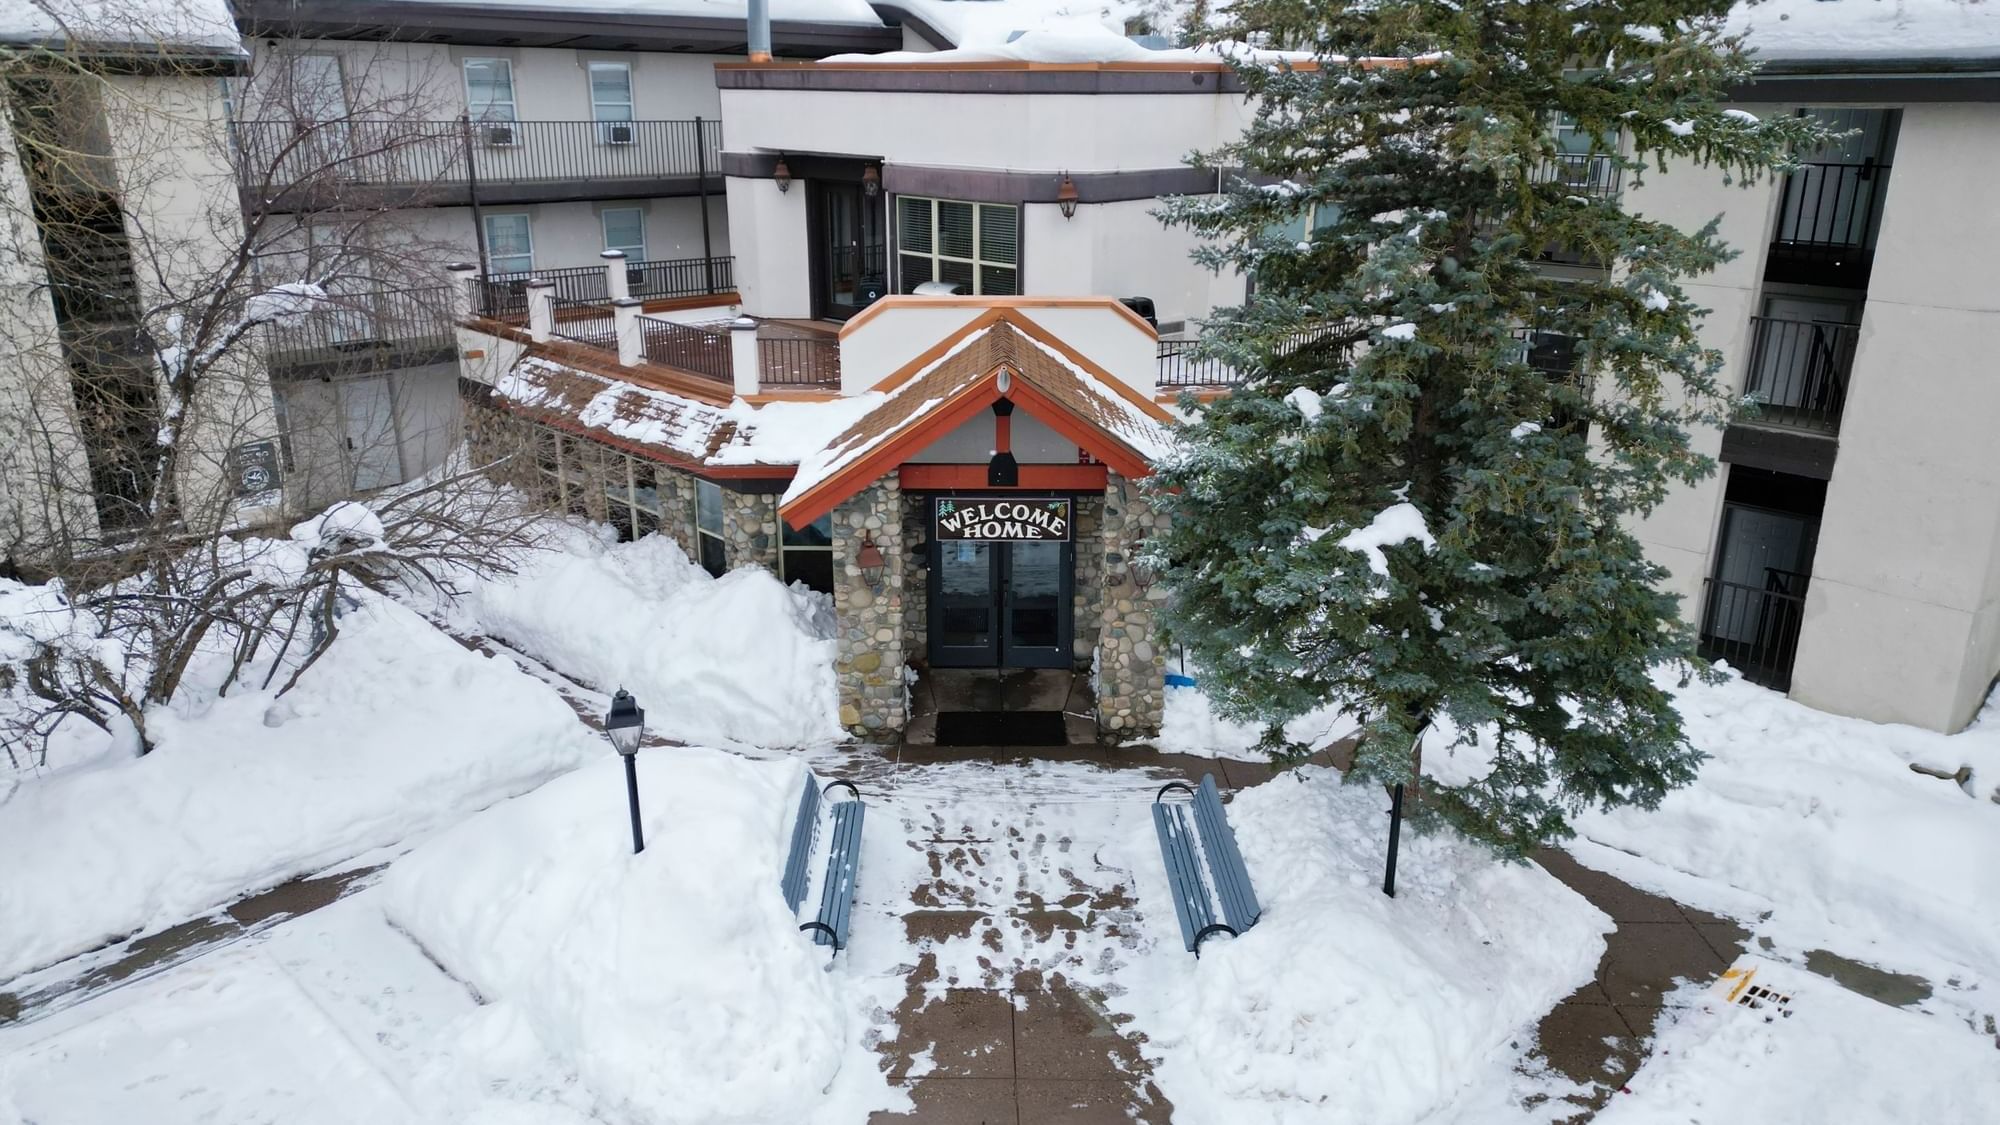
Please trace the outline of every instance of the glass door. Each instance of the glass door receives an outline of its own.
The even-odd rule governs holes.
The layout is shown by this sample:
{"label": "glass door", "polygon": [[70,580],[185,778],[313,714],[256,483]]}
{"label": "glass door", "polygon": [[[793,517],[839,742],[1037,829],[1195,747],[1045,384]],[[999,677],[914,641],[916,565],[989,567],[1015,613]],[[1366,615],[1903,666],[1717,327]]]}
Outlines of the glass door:
{"label": "glass door", "polygon": [[966,541],[941,541],[935,544],[931,580],[930,661],[939,667],[994,667],[1000,664],[1000,636],[997,591],[999,587],[997,557],[1001,545]]}
{"label": "glass door", "polygon": [[820,316],[844,321],[870,304],[886,290],[884,223],[880,198],[868,199],[859,183],[811,181],[816,197],[816,222],[820,244],[815,273],[815,302]]}
{"label": "glass door", "polygon": [[1067,667],[1070,663],[1070,544],[1059,542],[1021,542],[1006,544],[1002,602],[1003,611],[1002,662],[1006,667]]}

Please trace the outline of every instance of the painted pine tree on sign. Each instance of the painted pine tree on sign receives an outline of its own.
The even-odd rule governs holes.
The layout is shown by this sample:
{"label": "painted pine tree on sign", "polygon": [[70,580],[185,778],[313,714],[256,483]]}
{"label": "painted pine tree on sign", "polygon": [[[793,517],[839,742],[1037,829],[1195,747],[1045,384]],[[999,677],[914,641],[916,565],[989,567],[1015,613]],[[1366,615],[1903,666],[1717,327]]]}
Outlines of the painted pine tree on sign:
{"label": "painted pine tree on sign", "polygon": [[1679,483],[1701,479],[1714,465],[1690,446],[1689,427],[1724,423],[1731,412],[1718,354],[1699,342],[1699,310],[1678,285],[1730,257],[1709,226],[1686,232],[1629,210],[1622,188],[1659,171],[1756,181],[1822,140],[1818,125],[1794,116],[1757,119],[1720,103],[1753,64],[1718,28],[1724,0],[1380,0],[1239,0],[1218,36],[1291,45],[1315,54],[1317,66],[1240,65],[1256,114],[1243,139],[1200,163],[1243,171],[1226,194],[1173,201],[1163,217],[1206,237],[1201,259],[1254,276],[1251,297],[1210,322],[1208,350],[1253,378],[1185,427],[1186,450],[1155,478],[1174,523],[1153,546],[1174,596],[1171,627],[1209,673],[1204,682],[1226,713],[1271,724],[1266,746],[1290,754],[1277,725],[1333,697],[1366,717],[1354,777],[1390,784],[1415,777],[1414,739],[1426,716],[1445,716],[1456,731],[1487,730],[1490,773],[1425,782],[1418,822],[1444,820],[1510,854],[1568,834],[1568,816],[1591,804],[1649,806],[1693,777],[1699,759],[1654,668],[1694,663],[1694,639],[1627,526]]}

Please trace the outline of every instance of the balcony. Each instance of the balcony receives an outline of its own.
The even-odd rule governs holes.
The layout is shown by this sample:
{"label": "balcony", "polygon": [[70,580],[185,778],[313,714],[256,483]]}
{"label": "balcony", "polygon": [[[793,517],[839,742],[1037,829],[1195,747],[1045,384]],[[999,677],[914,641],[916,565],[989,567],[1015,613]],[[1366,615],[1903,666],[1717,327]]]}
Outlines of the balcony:
{"label": "balcony", "polygon": [[1744,397],[1755,404],[1757,413],[1749,425],[1807,431],[1830,436],[1837,433],[1858,343],[1859,324],[1819,321],[1802,321],[1753,316],[1751,345]]}
{"label": "balcony", "polygon": [[1531,181],[1536,184],[1554,184],[1563,188],[1568,194],[1594,201],[1616,196],[1621,188],[1619,169],[1613,157],[1607,154],[1577,153],[1559,153],[1532,170]]}
{"label": "balcony", "polygon": [[410,368],[454,361],[457,355],[455,334],[449,318],[448,290],[441,286],[374,293],[350,298],[332,297],[324,306],[294,318],[263,325],[263,352],[274,376],[289,378],[326,377]]}
{"label": "balcony", "polygon": [[1766,568],[1763,586],[1713,579],[1706,582],[1706,599],[1700,631],[1699,654],[1705,659],[1726,661],[1749,681],[1780,691],[1788,691],[1800,635],[1808,575]]}
{"label": "balcony", "polygon": [[[473,281],[472,307],[478,315],[501,318],[523,318],[527,311],[527,282],[538,279],[554,283],[554,303],[560,308],[610,304],[610,284],[605,265],[485,275]],[[626,262],[624,266],[628,295],[648,302],[734,293],[733,256]]]}
{"label": "balcony", "polygon": [[721,122],[696,120],[470,122],[466,121],[354,120],[333,122],[245,121],[232,125],[239,173],[246,198],[254,208],[283,211],[340,206],[373,207],[511,204],[698,194],[720,191]]}
{"label": "balcony", "polygon": [[[1183,338],[1158,340],[1156,390],[1162,394],[1221,392],[1243,384],[1254,372],[1243,371],[1216,357],[1196,355],[1200,340]],[[1365,335],[1365,331],[1343,321],[1295,331],[1280,347],[1281,354],[1289,354],[1314,342],[1337,336],[1343,337],[1339,344],[1342,350],[1353,340]]]}
{"label": "balcony", "polygon": [[1804,163],[1788,175],[1766,266],[1766,281],[1865,290],[1871,270],[1882,198],[1890,166],[1870,159],[1861,163]]}

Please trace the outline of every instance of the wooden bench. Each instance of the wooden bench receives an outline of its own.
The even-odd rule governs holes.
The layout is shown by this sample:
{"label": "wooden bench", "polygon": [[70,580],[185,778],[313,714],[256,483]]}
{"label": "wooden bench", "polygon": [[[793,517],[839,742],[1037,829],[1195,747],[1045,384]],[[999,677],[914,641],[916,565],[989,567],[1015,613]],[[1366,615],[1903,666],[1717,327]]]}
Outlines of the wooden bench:
{"label": "wooden bench", "polygon": [[831,837],[816,917],[801,924],[799,929],[815,931],[815,944],[832,946],[836,954],[846,946],[853,902],[865,807],[854,784],[840,778],[821,788],[811,773],[807,772],[781,887],[787,906],[796,916],[810,886],[810,863],[818,842],[821,823],[820,813],[824,795],[836,788],[845,788],[852,796],[848,801],[828,802]]}
{"label": "wooden bench", "polygon": [[[1153,812],[1185,947],[1199,956],[1201,943],[1218,932],[1237,936],[1252,927],[1262,915],[1212,775],[1205,775],[1197,789],[1179,781],[1167,783],[1156,795]],[[1191,803],[1167,803],[1164,798],[1174,789],[1192,795]]]}

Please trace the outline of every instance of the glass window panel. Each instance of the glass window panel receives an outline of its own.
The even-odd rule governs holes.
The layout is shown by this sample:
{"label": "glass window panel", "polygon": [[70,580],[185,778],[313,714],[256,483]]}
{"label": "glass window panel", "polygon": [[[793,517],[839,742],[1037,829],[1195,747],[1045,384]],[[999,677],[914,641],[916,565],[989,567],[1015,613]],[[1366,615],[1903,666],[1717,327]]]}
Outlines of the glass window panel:
{"label": "glass window panel", "polygon": [[714,536],[704,534],[699,536],[700,563],[711,576],[720,577],[727,571],[725,547],[721,540]]}
{"label": "glass window panel", "polygon": [[899,276],[901,291],[906,294],[913,293],[917,286],[933,280],[933,258],[904,254],[899,256]]}
{"label": "glass window panel", "polygon": [[783,552],[784,577],[786,582],[803,582],[809,588],[822,593],[833,594],[833,564],[832,553],[826,550],[794,549]]}
{"label": "glass window panel", "polygon": [[714,483],[704,480],[696,480],[697,526],[701,531],[714,535],[721,535],[723,528],[723,506],[721,489]]}
{"label": "glass window panel", "polygon": [[974,266],[969,262],[964,262],[947,259],[939,259],[937,263],[938,281],[953,282],[960,286],[959,293],[972,293],[977,292],[974,281]]}
{"label": "glass window panel", "polygon": [[937,201],[937,254],[970,259],[974,253],[973,229],[975,208],[973,204],[951,201]]}
{"label": "glass window panel", "polygon": [[472,59],[463,60],[469,112],[475,121],[512,121],[516,119],[514,93],[510,61],[506,59]]}
{"label": "glass window panel", "polygon": [[594,120],[604,122],[624,122],[633,120],[633,101],[629,66],[618,63],[591,63],[589,69],[589,80]]}
{"label": "glass window panel", "polygon": [[979,257],[982,261],[1011,265],[1017,261],[1018,224],[1016,209],[1010,206],[980,205],[979,210]]}
{"label": "glass window panel", "polygon": [[1012,266],[1005,267],[982,265],[979,269],[979,287],[978,292],[984,295],[1009,296],[1018,294],[1017,275],[1015,270]]}
{"label": "glass window panel", "polygon": [[604,249],[621,251],[626,254],[628,262],[645,261],[645,245],[644,212],[639,208],[605,209],[601,214]]}
{"label": "glass window panel", "polygon": [[830,547],[832,542],[831,514],[819,518],[802,530],[795,530],[788,524],[782,524],[782,543],[788,547]]}
{"label": "glass window panel", "polygon": [[529,216],[525,214],[484,215],[488,253],[491,267],[495,273],[529,272],[534,268],[531,230]]}
{"label": "glass window panel", "polygon": [[[655,471],[650,463],[635,461],[633,467],[634,499],[635,506],[655,517],[661,512],[658,483]],[[654,518],[649,528],[658,526],[658,519]]]}
{"label": "glass window panel", "polygon": [[1313,221],[1313,228],[1315,232],[1323,230],[1336,224],[1342,213],[1338,205],[1331,203],[1321,203],[1314,206]]}
{"label": "glass window panel", "polygon": [[932,200],[899,196],[898,201],[898,244],[902,250],[915,254],[930,254],[933,248],[932,227]]}

